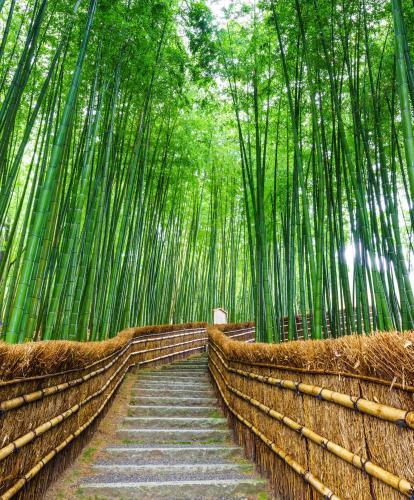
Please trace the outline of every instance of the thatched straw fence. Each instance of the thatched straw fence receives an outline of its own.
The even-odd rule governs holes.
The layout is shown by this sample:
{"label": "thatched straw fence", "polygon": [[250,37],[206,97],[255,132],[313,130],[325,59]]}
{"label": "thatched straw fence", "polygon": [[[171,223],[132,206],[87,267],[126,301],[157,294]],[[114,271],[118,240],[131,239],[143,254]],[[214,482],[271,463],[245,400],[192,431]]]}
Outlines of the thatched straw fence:
{"label": "thatched straw fence", "polygon": [[144,368],[169,362],[205,351],[207,342],[205,323],[180,324],[126,329],[112,339],[104,342],[89,342],[83,343],[64,341],[38,342],[20,345],[7,345],[0,342],[0,498],[4,500],[15,496],[23,498],[41,498],[48,485],[76,456],[91,436],[130,367],[135,366]]}
{"label": "thatched straw fence", "polygon": [[276,498],[297,499],[319,498],[380,499],[414,498],[414,333],[380,333],[370,336],[349,336],[334,340],[314,341],[297,341],[278,345],[248,344],[229,339],[217,328],[209,328],[209,361],[211,374],[223,407],[235,432],[236,437],[248,455],[270,479]]}
{"label": "thatched straw fence", "polygon": [[219,325],[215,325],[213,328],[219,329],[225,336],[241,342],[246,342],[248,343],[255,342],[255,322],[243,322],[245,323],[223,324]]}

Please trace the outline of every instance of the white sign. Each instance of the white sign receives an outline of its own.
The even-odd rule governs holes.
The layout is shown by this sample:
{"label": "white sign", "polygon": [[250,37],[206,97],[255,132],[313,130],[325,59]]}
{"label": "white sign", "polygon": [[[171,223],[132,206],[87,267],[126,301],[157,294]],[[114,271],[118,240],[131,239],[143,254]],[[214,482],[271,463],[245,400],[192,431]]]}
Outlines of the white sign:
{"label": "white sign", "polygon": [[213,309],[213,324],[226,324],[228,321],[228,315],[227,311],[222,308],[217,308]]}

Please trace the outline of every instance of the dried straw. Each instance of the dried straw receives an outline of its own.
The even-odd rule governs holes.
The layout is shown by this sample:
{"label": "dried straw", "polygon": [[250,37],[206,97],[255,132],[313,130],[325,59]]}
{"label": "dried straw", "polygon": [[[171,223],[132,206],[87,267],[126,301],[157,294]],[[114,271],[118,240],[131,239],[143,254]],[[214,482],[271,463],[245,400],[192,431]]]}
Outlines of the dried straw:
{"label": "dried straw", "polygon": [[[1,464],[0,493],[8,498],[16,494],[28,498],[40,498],[55,474],[72,461],[89,438],[131,365],[161,364],[205,350],[207,341],[204,324],[198,324],[169,325],[131,329],[122,332],[114,339],[100,343],[54,342],[9,346],[1,345],[0,354],[3,381],[0,385],[0,460]],[[58,356],[62,356],[62,362],[58,362]]]}
{"label": "dried straw", "polygon": [[[413,369],[411,340],[414,336],[413,331],[399,336],[392,332],[387,345],[387,334],[378,334],[368,337],[354,336],[339,340],[295,342],[279,345],[249,344],[228,339],[216,328],[210,328],[209,356],[211,372],[220,378],[216,363],[225,377],[221,387],[233,410],[256,428],[280,449],[286,450],[293,459],[307,470],[317,471],[319,480],[340,497],[352,499],[388,498],[392,499],[413,495],[414,471],[414,450],[412,388],[408,383],[412,378]],[[269,476],[276,495],[282,498],[311,498],[312,494],[290,467],[280,460],[269,455],[269,448],[263,447],[247,427],[227,412],[238,439],[248,453]],[[394,348],[397,355],[390,355]],[[387,363],[383,370],[380,363]],[[385,356],[381,351],[385,345]]]}

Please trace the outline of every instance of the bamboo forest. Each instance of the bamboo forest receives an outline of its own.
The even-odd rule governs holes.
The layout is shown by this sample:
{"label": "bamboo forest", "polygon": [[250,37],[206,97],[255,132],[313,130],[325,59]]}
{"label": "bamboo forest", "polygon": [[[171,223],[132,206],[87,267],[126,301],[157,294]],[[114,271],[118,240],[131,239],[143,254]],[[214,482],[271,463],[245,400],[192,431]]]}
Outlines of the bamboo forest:
{"label": "bamboo forest", "polygon": [[0,0],[0,500],[414,500],[414,0]]}
{"label": "bamboo forest", "polygon": [[271,343],[299,339],[321,339],[381,331],[414,330],[414,2],[410,0],[215,0],[0,0],[0,340],[13,344],[41,340],[104,340],[131,326],[210,321],[212,308],[226,308],[231,323],[255,320],[257,341]]}

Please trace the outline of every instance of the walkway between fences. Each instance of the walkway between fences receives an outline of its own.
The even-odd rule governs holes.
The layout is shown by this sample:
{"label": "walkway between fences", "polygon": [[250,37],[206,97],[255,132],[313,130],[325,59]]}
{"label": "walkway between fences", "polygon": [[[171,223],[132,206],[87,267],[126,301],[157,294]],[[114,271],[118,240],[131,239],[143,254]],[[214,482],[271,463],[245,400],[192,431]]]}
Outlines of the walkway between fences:
{"label": "walkway between fences", "polygon": [[[258,496],[265,486],[249,467],[237,467],[232,457],[240,452],[230,441],[229,428],[249,459],[255,462],[260,473],[268,480],[273,498],[312,499],[316,497],[370,500],[414,498],[414,332],[391,332],[366,336],[354,335],[331,340],[287,342],[279,345],[255,344],[253,324],[210,327],[199,323],[127,329],[113,339],[102,343],[44,342],[13,346],[0,345],[0,498],[41,498],[50,482],[74,460],[93,433],[129,369],[139,367],[133,404],[120,432],[126,441],[133,437],[132,451],[111,451],[106,466],[124,465],[125,458],[131,456],[129,471],[115,466],[121,484],[134,481],[140,495],[151,496],[149,485],[154,482],[168,496],[165,483],[173,481],[176,497],[191,498],[203,496],[204,480],[216,485],[225,480],[231,495],[251,493]],[[208,384],[205,360],[195,367],[185,364],[185,359],[203,355],[208,352],[209,376],[230,428],[219,416],[209,414],[214,400]],[[105,476],[105,462],[97,478],[84,482],[83,489],[89,494]],[[186,480],[192,480],[195,489],[186,496],[181,483]],[[146,464],[147,460],[155,460],[153,473]]]}
{"label": "walkway between fences", "polygon": [[232,435],[227,425],[227,420],[218,413],[217,401],[208,376],[207,356],[177,362],[165,367],[138,372],[128,413],[117,433],[117,441],[122,443],[107,447],[92,468],[92,475],[78,484],[78,498],[133,498],[137,499],[152,498],[267,498],[267,483],[257,475],[253,464],[243,459],[243,450],[233,444]]}
{"label": "walkway between fences", "polygon": [[[131,367],[146,368],[170,363],[206,351],[207,337],[205,323],[178,324],[126,329],[109,341],[84,343],[65,341],[38,342],[16,345],[0,344],[0,499],[4,500],[15,497],[40,499],[52,481],[72,462],[93,434],[100,420],[107,410],[117,390]],[[254,336],[254,328],[247,324],[234,327],[234,334],[246,339]]]}

